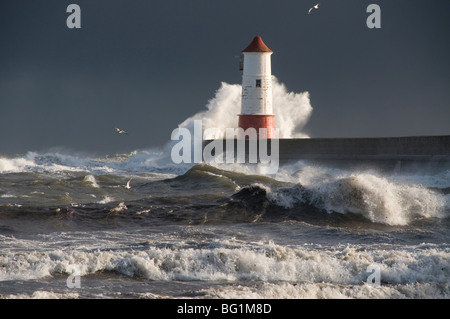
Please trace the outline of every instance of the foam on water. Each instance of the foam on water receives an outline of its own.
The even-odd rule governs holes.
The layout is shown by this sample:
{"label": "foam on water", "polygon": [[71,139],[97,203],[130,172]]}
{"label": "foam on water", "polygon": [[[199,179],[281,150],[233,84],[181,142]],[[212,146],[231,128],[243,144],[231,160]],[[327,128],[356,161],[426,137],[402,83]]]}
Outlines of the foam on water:
{"label": "foam on water", "polygon": [[75,299],[79,298],[79,294],[75,292],[73,293],[56,293],[52,291],[45,291],[40,290],[36,291],[31,294],[21,293],[23,294],[11,294],[1,295],[0,293],[0,299],[53,299]]}
{"label": "foam on water", "polygon": [[36,166],[33,160],[26,157],[19,157],[15,158],[0,158],[0,173],[21,172],[26,170],[31,167],[32,167]]}
{"label": "foam on water", "polygon": [[400,285],[388,285],[376,287],[367,284],[353,285],[348,285],[328,283],[285,283],[265,283],[255,286],[246,286],[242,285],[222,287],[212,287],[201,291],[205,294],[204,298],[237,299],[384,299],[425,298],[432,299],[447,298],[450,290],[448,283],[419,283]]}
{"label": "foam on water", "polygon": [[97,202],[100,204],[106,204],[114,201],[116,200],[112,197],[110,196],[106,196],[101,200]]}
{"label": "foam on water", "polygon": [[[71,245],[78,245],[77,250],[73,247],[61,248],[59,243],[68,234],[52,235],[48,238],[53,240],[45,244],[37,243],[42,249],[6,249],[0,256],[0,280],[22,280],[43,278],[57,274],[71,274],[70,265],[78,265],[81,276],[106,271],[112,271],[126,276],[148,280],[167,281],[195,281],[199,280],[210,281],[239,282],[244,280],[271,282],[285,282],[301,284],[327,284],[331,286],[348,285],[361,285],[367,282],[368,275],[367,266],[377,264],[381,270],[381,285],[407,285],[413,283],[438,283],[443,285],[449,294],[450,258],[450,247],[446,244],[424,244],[406,247],[386,245],[336,245],[332,247],[317,245],[280,245],[270,241],[246,242],[230,238],[215,239],[211,241],[203,240],[183,240],[167,236],[157,244],[150,241],[129,247],[109,241],[110,248],[104,247],[105,241],[90,242],[86,248],[85,239],[66,238]],[[1,241],[23,247],[37,247],[35,242],[24,240],[18,240],[2,236]]]}
{"label": "foam on water", "polygon": [[66,155],[59,153],[49,153],[27,152],[24,156],[8,157],[0,157],[0,174],[5,173],[23,173],[32,172],[53,173],[55,174],[63,172],[88,172],[92,174],[85,177],[87,182],[91,182],[95,188],[95,183],[93,174],[113,174],[153,172],[160,172],[174,175],[184,173],[191,165],[177,165],[171,162],[170,157],[170,152],[159,149],[143,150],[135,151],[128,154],[120,154],[110,157],[97,157]]}
{"label": "foam on water", "polygon": [[84,181],[91,184],[92,186],[92,187],[96,188],[100,188],[99,183],[98,185],[97,181],[93,175],[87,175],[84,177]]}
{"label": "foam on water", "polygon": [[[420,185],[421,177],[414,179],[410,176],[406,179],[400,179],[396,176],[384,176],[372,171],[349,171],[304,165],[300,167],[290,167],[280,172],[276,177],[282,180],[301,185],[307,190],[305,191],[295,186],[279,189],[268,189],[269,199],[286,208],[291,208],[300,202],[312,204],[329,212],[349,213],[361,214],[373,222],[391,225],[407,225],[413,220],[420,218],[447,218],[450,211],[450,205],[449,196]],[[436,179],[441,186],[441,178],[436,178]]]}
{"label": "foam on water", "polygon": [[52,153],[40,154],[36,152],[27,152],[24,156],[20,156],[12,158],[0,158],[0,173],[11,173],[34,172],[49,172],[72,171],[83,171],[90,167],[92,163],[88,158],[80,158],[75,156],[59,154],[60,153]]}
{"label": "foam on water", "polygon": [[438,174],[427,174],[427,171],[420,174],[396,174],[392,176],[392,180],[393,179],[400,182],[418,184],[426,187],[433,188],[439,188],[443,189],[450,188],[450,170],[443,171]]}

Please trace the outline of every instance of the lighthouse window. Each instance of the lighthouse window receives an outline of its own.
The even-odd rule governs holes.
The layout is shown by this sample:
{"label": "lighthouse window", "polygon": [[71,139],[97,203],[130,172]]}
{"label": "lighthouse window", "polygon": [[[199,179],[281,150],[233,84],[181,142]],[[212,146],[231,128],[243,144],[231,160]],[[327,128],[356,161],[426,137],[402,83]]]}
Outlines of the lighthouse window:
{"label": "lighthouse window", "polygon": [[257,79],[256,81],[256,85],[254,85],[258,88],[261,88],[261,79]]}

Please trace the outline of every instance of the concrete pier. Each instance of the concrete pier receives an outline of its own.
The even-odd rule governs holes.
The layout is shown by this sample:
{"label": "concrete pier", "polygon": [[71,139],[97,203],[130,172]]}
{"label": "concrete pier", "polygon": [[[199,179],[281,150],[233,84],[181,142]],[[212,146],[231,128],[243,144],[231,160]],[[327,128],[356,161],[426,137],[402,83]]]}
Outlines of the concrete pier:
{"label": "concrete pier", "polygon": [[[379,168],[385,170],[393,170],[420,169],[425,168],[435,170],[443,170],[450,169],[450,135],[442,136],[422,136],[400,137],[362,138],[313,138],[291,139],[279,139],[279,156],[280,166],[302,160],[307,162],[339,167]],[[246,140],[246,151],[248,154],[250,140]],[[204,140],[204,146],[209,144],[212,140]],[[226,151],[226,140],[223,140],[224,149]],[[269,139],[268,144],[269,154],[271,149]],[[234,153],[236,155],[236,142]]]}

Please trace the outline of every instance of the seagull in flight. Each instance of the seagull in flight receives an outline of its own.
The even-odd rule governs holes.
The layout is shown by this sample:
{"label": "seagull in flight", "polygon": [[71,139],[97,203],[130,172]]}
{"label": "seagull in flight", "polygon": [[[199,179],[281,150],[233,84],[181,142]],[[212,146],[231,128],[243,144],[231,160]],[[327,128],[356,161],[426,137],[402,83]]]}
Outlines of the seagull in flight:
{"label": "seagull in flight", "polygon": [[319,7],[320,3],[317,3],[317,4],[310,8],[308,12],[308,16],[310,14],[313,9],[319,9]]}
{"label": "seagull in flight", "polygon": [[122,134],[126,134],[127,135],[129,134],[125,131],[118,128],[115,128],[117,132],[117,133]]}
{"label": "seagull in flight", "polygon": [[132,179],[128,180],[128,181],[125,187],[125,188],[130,189],[131,188],[130,183]]}

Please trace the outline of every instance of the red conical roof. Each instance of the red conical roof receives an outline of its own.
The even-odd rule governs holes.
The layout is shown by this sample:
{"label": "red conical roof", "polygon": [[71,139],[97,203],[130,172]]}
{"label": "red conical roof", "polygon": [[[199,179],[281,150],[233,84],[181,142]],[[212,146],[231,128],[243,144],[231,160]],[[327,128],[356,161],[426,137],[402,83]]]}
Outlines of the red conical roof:
{"label": "red conical roof", "polygon": [[242,52],[269,52],[273,53],[273,51],[271,50],[265,45],[260,36],[255,36],[253,40]]}

